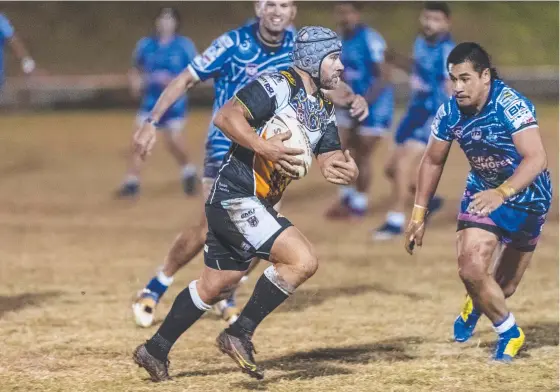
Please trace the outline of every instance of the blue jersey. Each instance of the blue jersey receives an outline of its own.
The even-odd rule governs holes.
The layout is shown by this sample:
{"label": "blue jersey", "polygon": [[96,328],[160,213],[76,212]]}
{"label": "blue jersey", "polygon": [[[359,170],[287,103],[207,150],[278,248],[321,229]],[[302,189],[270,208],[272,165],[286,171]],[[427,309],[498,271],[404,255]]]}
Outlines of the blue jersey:
{"label": "blue jersey", "polygon": [[[228,32],[218,38],[201,54],[197,56],[189,67],[190,72],[196,77],[202,81],[213,78],[215,95],[213,107],[213,115],[239,90],[264,72],[275,72],[287,69],[292,63],[291,57],[294,41],[294,36],[290,31],[286,31],[283,41],[278,47],[269,47],[263,44],[257,36],[258,24],[254,23]],[[218,167],[231,146],[231,141],[216,127],[211,122],[206,147],[206,161]]]}
{"label": "blue jersey", "polygon": [[[471,166],[471,170],[468,176],[466,193],[471,195],[484,190],[496,188],[511,176],[519,165],[522,159],[513,142],[513,135],[526,129],[537,126],[536,112],[533,104],[525,97],[499,80],[493,80],[487,103],[479,114],[470,116],[461,113],[454,97],[440,107],[432,124],[432,136],[439,140],[450,141],[456,140],[464,152]],[[513,208],[534,214],[545,214],[551,205],[552,192],[549,172],[546,170],[539,174],[532,184],[504,203]]]}
{"label": "blue jersey", "polygon": [[4,48],[7,40],[13,37],[14,33],[14,30],[9,21],[4,15],[5,14],[0,13],[0,85],[2,85],[4,78]]}
{"label": "blue jersey", "polygon": [[411,99],[410,106],[419,106],[424,108],[430,112],[435,113],[441,104],[447,101],[449,97],[445,87],[445,83],[448,78],[448,73],[446,67],[447,57],[455,45],[449,34],[447,34],[434,42],[427,41],[424,36],[418,36],[414,42],[413,53],[414,66],[410,80],[411,94]]}
{"label": "blue jersey", "polygon": [[[364,25],[358,25],[350,35],[342,38],[342,47],[341,60],[345,68],[343,75],[344,81],[349,84],[353,91],[357,94],[364,96],[367,91],[375,82],[379,75],[379,64],[384,62],[386,44],[382,36],[374,30]],[[379,96],[377,100],[370,109],[370,112],[376,112],[375,107],[379,105],[386,106],[390,106],[391,112],[393,108],[393,89],[392,85],[387,85]]]}
{"label": "blue jersey", "polygon": [[[184,70],[197,54],[195,46],[189,38],[182,36],[175,36],[172,40],[166,43],[161,43],[158,37],[148,37],[142,38],[137,44],[133,56],[133,63],[143,74],[145,82],[145,87],[140,110],[143,112],[150,112],[153,108],[159,97],[169,82]],[[186,95],[172,105],[166,113],[166,116],[181,117],[185,115],[187,100]]]}

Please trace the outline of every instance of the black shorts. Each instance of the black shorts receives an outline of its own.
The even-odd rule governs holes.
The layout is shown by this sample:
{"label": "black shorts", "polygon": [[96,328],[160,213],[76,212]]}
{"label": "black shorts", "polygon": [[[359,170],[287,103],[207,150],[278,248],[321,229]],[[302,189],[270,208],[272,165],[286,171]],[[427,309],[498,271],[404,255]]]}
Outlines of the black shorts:
{"label": "black shorts", "polygon": [[219,270],[231,270],[244,271],[248,269],[253,258],[257,257],[268,260],[272,246],[277,237],[286,229],[293,225],[290,221],[276,212],[272,206],[264,204],[255,196],[231,199],[206,205],[205,209],[209,229],[204,250],[204,257],[205,263],[208,267]]}

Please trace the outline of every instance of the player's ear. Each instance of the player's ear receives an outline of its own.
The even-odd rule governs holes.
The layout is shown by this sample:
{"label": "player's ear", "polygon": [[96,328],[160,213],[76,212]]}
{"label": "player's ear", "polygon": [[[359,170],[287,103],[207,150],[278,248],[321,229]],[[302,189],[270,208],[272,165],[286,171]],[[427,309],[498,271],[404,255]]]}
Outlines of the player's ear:
{"label": "player's ear", "polygon": [[295,3],[293,1],[292,4],[292,8],[291,21],[292,23],[295,19],[297,12],[297,7]]}
{"label": "player's ear", "polygon": [[255,13],[258,18],[261,18],[262,16],[262,10],[263,2],[259,0],[258,0],[254,2],[254,7]]}
{"label": "player's ear", "polygon": [[483,70],[482,74],[482,78],[484,83],[490,83],[491,79],[491,72],[489,68],[487,68]]}

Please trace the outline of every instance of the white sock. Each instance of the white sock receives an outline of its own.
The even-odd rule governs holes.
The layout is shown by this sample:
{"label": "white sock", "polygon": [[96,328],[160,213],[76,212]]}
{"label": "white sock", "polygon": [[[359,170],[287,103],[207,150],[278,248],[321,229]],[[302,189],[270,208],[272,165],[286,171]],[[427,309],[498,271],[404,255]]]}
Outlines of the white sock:
{"label": "white sock", "polygon": [[128,175],[125,177],[124,184],[130,185],[128,184],[138,184],[139,182],[139,178],[135,175]]}
{"label": "white sock", "polygon": [[172,277],[168,277],[162,272],[164,271],[159,271],[156,277],[159,282],[163,285],[167,287],[171,285],[173,282],[174,278]]}
{"label": "white sock", "polygon": [[182,167],[182,177],[185,178],[192,177],[190,176],[196,175],[196,166],[192,164],[187,164]]}
{"label": "white sock", "polygon": [[401,212],[389,211],[386,218],[386,222],[394,226],[402,227],[405,223],[405,214]]}
{"label": "white sock", "polygon": [[494,324],[493,329],[494,329],[496,333],[501,334],[511,329],[516,323],[515,319],[512,313],[509,313],[508,317],[501,323],[500,324],[496,326]]}
{"label": "white sock", "polygon": [[367,209],[368,205],[368,195],[367,193],[355,192],[350,200],[350,206],[354,209],[359,210],[363,210]]}
{"label": "white sock", "polygon": [[341,199],[350,198],[350,200],[355,193],[356,192],[354,187],[350,186],[340,186],[340,197]]}

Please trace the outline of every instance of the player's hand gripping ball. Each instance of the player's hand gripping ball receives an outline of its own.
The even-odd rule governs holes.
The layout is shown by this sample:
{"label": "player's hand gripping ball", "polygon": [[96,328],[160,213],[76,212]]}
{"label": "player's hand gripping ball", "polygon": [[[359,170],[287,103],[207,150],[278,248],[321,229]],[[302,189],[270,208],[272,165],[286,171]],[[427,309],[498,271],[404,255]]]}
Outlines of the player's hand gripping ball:
{"label": "player's hand gripping ball", "polygon": [[303,178],[308,173],[312,163],[313,153],[310,142],[304,127],[296,118],[284,113],[280,113],[271,118],[264,127],[263,137],[270,142],[282,141],[282,145],[275,154],[270,153],[269,157],[264,156],[275,164],[275,168],[283,174],[292,178],[297,179]]}

